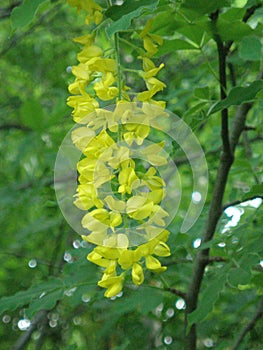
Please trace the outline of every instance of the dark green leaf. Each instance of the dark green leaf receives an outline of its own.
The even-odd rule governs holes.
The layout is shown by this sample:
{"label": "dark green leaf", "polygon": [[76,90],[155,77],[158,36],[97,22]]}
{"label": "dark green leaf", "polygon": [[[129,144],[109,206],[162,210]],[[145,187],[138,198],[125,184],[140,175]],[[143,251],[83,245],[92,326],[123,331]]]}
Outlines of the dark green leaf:
{"label": "dark green leaf", "polygon": [[210,90],[208,86],[204,86],[206,87],[195,88],[194,93],[194,95],[200,99],[205,100],[209,100],[210,94]]}
{"label": "dark green leaf", "polygon": [[164,42],[162,46],[158,49],[158,54],[157,52],[158,57],[168,53],[170,53],[174,51],[185,50],[196,50],[199,48],[184,40],[180,39],[174,39],[172,40],[164,40]]}
{"label": "dark green leaf", "polygon": [[42,107],[38,99],[35,99],[31,97],[27,100],[23,104],[20,109],[20,114],[21,120],[23,124],[24,125],[32,129],[36,130],[40,130],[44,127],[43,126],[44,115]]}
{"label": "dark green leaf", "polygon": [[240,44],[239,51],[239,57],[243,59],[244,60],[256,61],[260,61],[262,56],[261,51],[262,53],[262,46],[261,42],[259,38],[254,36],[249,36],[243,38]]}
{"label": "dark green leaf", "polygon": [[12,12],[11,15],[11,19],[12,27],[15,29],[26,26],[27,25],[32,21],[35,15],[40,4],[46,1],[47,0],[33,0],[35,1],[29,0],[24,0],[24,1],[19,7],[15,7]]}
{"label": "dark green leaf", "polygon": [[213,12],[219,9],[228,4],[228,1],[226,0],[185,0],[182,7],[190,9],[202,14],[205,14]]}
{"label": "dark green leaf", "polygon": [[223,41],[228,41],[232,40],[237,41],[241,40],[244,37],[249,35],[253,33],[253,31],[249,25],[241,21],[229,21],[219,18],[217,22],[217,31]]}
{"label": "dark green leaf", "polygon": [[55,291],[62,290],[63,284],[61,280],[57,278],[51,277],[45,282],[35,285],[24,291],[21,291],[12,296],[8,296],[0,299],[0,314],[8,310],[13,310],[19,307],[21,307],[29,304],[35,299],[39,300],[44,298],[44,297],[49,295]]}
{"label": "dark green leaf", "polygon": [[197,309],[189,315],[188,324],[188,329],[190,328],[193,323],[199,322],[203,321],[206,317],[212,310],[214,305],[218,298],[220,293],[224,287],[226,279],[226,277],[224,273],[223,272],[220,276],[216,276],[212,279],[210,281],[208,286],[205,290],[202,295],[201,300]]}
{"label": "dark green leaf", "polygon": [[228,280],[231,285],[235,286],[248,284],[249,283],[251,278],[251,274],[247,271],[241,268],[234,268],[230,270],[228,274]]}
{"label": "dark green leaf", "polygon": [[250,190],[251,191],[247,192],[244,196],[243,194],[242,200],[246,201],[246,198],[248,198],[263,196],[263,183],[260,184],[254,185],[253,185]]}
{"label": "dark green leaf", "polygon": [[[109,25],[106,29],[106,32],[109,37],[118,32],[125,30],[127,30],[131,24],[131,21],[135,18],[139,17],[142,13],[146,11],[146,10],[151,11],[155,10],[159,0],[150,1],[148,0],[143,0],[145,1],[135,2],[131,2],[135,5],[132,6],[136,5],[135,9],[131,11],[126,5],[130,2],[126,2],[121,6],[114,6],[114,7],[110,13],[109,11],[109,16],[111,15],[115,21]],[[113,15],[114,11],[118,12],[117,16]]]}
{"label": "dark green leaf", "polygon": [[231,106],[232,105],[239,105],[246,102],[253,100],[258,92],[262,89],[263,89],[263,80],[257,80],[250,84],[249,86],[245,87],[234,87],[230,92],[227,98],[221,101],[220,101],[213,105],[208,114],[210,115],[225,108],[227,108]]}
{"label": "dark green leaf", "polygon": [[40,298],[40,297],[35,299],[30,303],[29,307],[26,312],[28,318],[29,317],[30,318],[39,311],[42,310],[49,310],[53,308],[56,304],[58,300],[62,299],[64,294],[64,290],[61,286],[59,289],[51,291]]}

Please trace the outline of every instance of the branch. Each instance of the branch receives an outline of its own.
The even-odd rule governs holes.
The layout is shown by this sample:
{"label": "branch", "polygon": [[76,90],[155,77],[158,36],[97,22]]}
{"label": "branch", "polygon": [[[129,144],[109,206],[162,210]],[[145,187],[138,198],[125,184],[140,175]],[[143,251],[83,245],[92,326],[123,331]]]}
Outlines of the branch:
{"label": "branch", "polygon": [[0,125],[0,130],[6,130],[15,129],[25,131],[31,131],[33,130],[28,127],[23,125],[17,124],[2,124],[4,125]]}
{"label": "branch", "polygon": [[29,328],[17,341],[12,350],[24,350],[26,345],[30,340],[33,333],[37,328],[40,322],[43,322],[47,315],[47,311],[43,310],[42,310],[40,311],[39,311],[32,321],[32,322]]}
{"label": "branch", "polygon": [[186,293],[183,292],[175,288],[169,287],[171,288],[165,289],[170,292],[171,292],[171,293],[179,296],[183,299],[185,300],[186,298]]}
{"label": "branch", "polygon": [[262,298],[254,315],[247,325],[245,325],[245,326],[239,335],[234,346],[232,350],[237,350],[241,344],[247,333],[253,329],[256,324],[256,323],[263,315],[263,298]]}
{"label": "branch", "polygon": [[[230,170],[234,160],[234,153],[241,134],[245,127],[245,123],[247,115],[252,106],[251,102],[238,107],[237,111],[232,123],[231,133],[229,136],[228,125],[228,112],[225,108],[221,113],[221,122],[222,126],[221,133],[223,148],[220,158],[219,166],[216,178],[206,226],[203,234],[202,241],[204,244],[213,238],[217,225],[222,213],[222,203],[228,176]],[[186,298],[185,325],[185,350],[196,350],[196,341],[197,337],[196,330],[196,323],[191,326],[189,333],[186,332],[188,325],[188,315],[194,311],[197,307],[198,299],[205,268],[209,261],[209,253],[210,249],[206,248],[199,251],[196,256],[194,263],[193,270]],[[217,46],[219,58],[220,89],[221,99],[226,98],[226,48],[216,30],[216,23],[219,11],[210,16],[215,35],[214,36]]]}

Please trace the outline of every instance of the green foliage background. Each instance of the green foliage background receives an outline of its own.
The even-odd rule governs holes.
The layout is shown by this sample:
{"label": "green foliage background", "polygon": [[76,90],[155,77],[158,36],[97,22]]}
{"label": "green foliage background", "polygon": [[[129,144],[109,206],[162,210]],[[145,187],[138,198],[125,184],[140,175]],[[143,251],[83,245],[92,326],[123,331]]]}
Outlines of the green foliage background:
{"label": "green foliage background", "polygon": [[[155,15],[153,32],[164,37],[164,43],[155,58],[166,65],[160,76],[168,86],[159,97],[167,101],[167,107],[189,124],[202,144],[208,162],[210,186],[206,205],[197,223],[185,235],[179,232],[191,193],[191,172],[183,157],[177,160],[184,187],[179,212],[170,227],[172,234],[169,241],[173,255],[164,261],[169,269],[161,276],[147,275],[146,283],[138,289],[127,285],[121,298],[106,301],[102,292],[96,285],[100,271],[85,259],[91,249],[67,224],[58,207],[53,186],[53,172],[57,151],[65,135],[73,125],[70,114],[71,110],[66,106],[67,84],[73,80],[66,67],[76,64],[77,44],[72,43],[72,38],[83,34],[83,17],[62,1],[27,1],[10,12],[16,2],[3,0],[1,4],[0,25],[0,79],[1,83],[0,108],[0,224],[1,230],[0,269],[0,346],[1,350],[16,349],[24,334],[17,326],[19,320],[26,318],[39,321],[25,349],[95,350],[154,349],[182,349],[184,345],[184,309],[177,309],[176,304],[181,298],[172,289],[187,290],[197,249],[193,247],[193,242],[202,236],[215,181],[221,148],[220,129],[220,110],[229,107],[230,125],[238,105],[248,102],[254,104],[248,113],[247,128],[243,133],[237,148],[235,161],[231,169],[223,202],[236,204],[242,214],[238,224],[223,231],[229,219],[223,212],[214,237],[204,248],[211,247],[211,256],[216,258],[206,268],[197,310],[190,315],[190,321],[198,324],[198,348],[233,349],[238,335],[256,313],[263,293],[262,240],[262,207],[240,206],[247,198],[263,197],[262,170],[262,86],[262,36],[263,16],[262,1],[253,0],[243,1],[239,0],[129,1],[107,12],[108,19],[105,28],[108,35],[118,31],[123,39],[130,40],[130,33],[122,31],[139,27],[141,20]],[[209,15],[220,9],[216,34],[226,43],[231,43],[231,50],[227,57],[228,98],[221,102],[219,96],[218,57]],[[239,349],[261,349],[263,338],[261,319],[244,338]],[[135,60],[139,53],[123,43],[123,52]],[[131,75],[134,85],[140,89],[141,81]],[[105,45],[109,39],[102,35]],[[106,2],[100,2],[106,9]]]}

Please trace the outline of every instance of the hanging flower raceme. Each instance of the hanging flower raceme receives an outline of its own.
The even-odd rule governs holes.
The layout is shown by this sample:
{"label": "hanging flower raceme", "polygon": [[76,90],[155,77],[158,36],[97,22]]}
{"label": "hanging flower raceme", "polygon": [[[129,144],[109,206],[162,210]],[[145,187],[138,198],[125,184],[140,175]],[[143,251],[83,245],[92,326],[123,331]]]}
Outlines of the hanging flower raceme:
{"label": "hanging flower raceme", "polygon": [[[142,60],[143,70],[138,72],[148,89],[137,94],[135,101],[141,101],[141,104],[131,102],[128,93],[129,89],[123,82],[117,57],[118,53],[116,47],[114,57],[107,56],[96,40],[96,34],[89,34],[73,39],[84,47],[77,56],[79,63],[71,69],[76,80],[69,85],[69,91],[72,95],[68,99],[68,105],[73,108],[72,116],[74,121],[81,125],[72,131],[72,140],[83,156],[77,165],[78,177],[78,184],[74,198],[74,205],[84,213],[81,223],[87,234],[82,236],[84,240],[96,246],[88,256],[88,260],[104,269],[102,278],[97,285],[106,289],[105,297],[113,297],[120,292],[129,273],[135,286],[144,283],[146,269],[158,273],[166,270],[158,258],[170,256],[170,250],[166,243],[170,233],[164,228],[167,226],[166,219],[169,215],[162,205],[166,195],[166,183],[160,176],[158,168],[167,164],[167,156],[164,150],[164,142],[155,143],[147,140],[150,133],[152,123],[159,118],[160,114],[164,114],[164,102],[152,100],[154,96],[164,88],[165,84],[155,77],[165,65],[156,66],[150,58],[162,43],[162,39],[158,35],[149,34],[152,21],[148,21],[145,28],[140,34],[145,51],[145,55],[138,57]],[[69,4],[87,12],[85,23],[94,26],[102,22],[104,9],[93,1],[75,0],[68,0]],[[115,103],[115,108],[104,109],[106,101],[110,104]]]}

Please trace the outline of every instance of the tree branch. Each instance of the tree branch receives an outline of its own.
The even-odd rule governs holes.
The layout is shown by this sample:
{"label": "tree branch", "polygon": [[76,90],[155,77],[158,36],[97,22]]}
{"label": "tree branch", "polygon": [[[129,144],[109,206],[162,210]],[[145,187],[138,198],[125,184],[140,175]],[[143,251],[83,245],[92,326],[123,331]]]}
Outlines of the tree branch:
{"label": "tree branch", "polygon": [[[213,238],[217,225],[222,213],[222,203],[229,172],[234,160],[234,152],[242,132],[245,128],[245,123],[247,115],[252,106],[251,102],[238,107],[237,111],[232,123],[231,133],[229,136],[228,125],[228,112],[225,108],[221,113],[221,133],[223,148],[220,158],[219,166],[216,178],[206,226],[203,234],[202,241],[204,243],[209,241]],[[194,311],[197,307],[198,299],[205,268],[209,261],[209,248],[198,251],[196,256],[186,298],[185,325],[185,331],[186,333],[188,322],[188,315]],[[212,25],[214,32],[214,39],[217,45],[219,60],[220,90],[221,99],[226,98],[226,48],[216,30],[216,23],[218,16],[218,11],[211,15]],[[196,341],[197,337],[196,330],[196,324],[192,324],[189,333],[185,335],[185,350],[196,350]]]}
{"label": "tree branch", "polygon": [[262,298],[254,315],[247,325],[245,325],[243,329],[239,335],[234,346],[232,350],[237,350],[241,344],[247,333],[253,329],[256,324],[256,323],[263,315],[263,298]]}
{"label": "tree branch", "polygon": [[15,129],[25,131],[31,131],[33,130],[28,127],[23,125],[17,124],[2,124],[4,125],[0,125],[0,130],[6,130]]}
{"label": "tree branch", "polygon": [[165,289],[170,292],[171,292],[171,293],[181,297],[181,298],[185,300],[186,298],[186,293],[183,292],[175,288],[169,287],[171,288]]}
{"label": "tree branch", "polygon": [[40,310],[37,314],[32,321],[30,326],[28,330],[18,339],[12,350],[24,350],[26,345],[29,341],[30,340],[33,333],[36,329],[40,322],[41,322],[45,319],[47,315],[47,311],[43,310]]}

